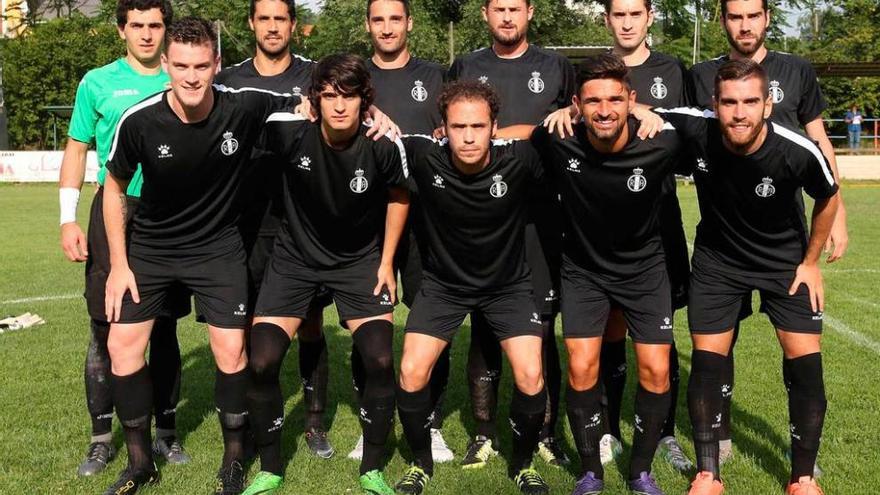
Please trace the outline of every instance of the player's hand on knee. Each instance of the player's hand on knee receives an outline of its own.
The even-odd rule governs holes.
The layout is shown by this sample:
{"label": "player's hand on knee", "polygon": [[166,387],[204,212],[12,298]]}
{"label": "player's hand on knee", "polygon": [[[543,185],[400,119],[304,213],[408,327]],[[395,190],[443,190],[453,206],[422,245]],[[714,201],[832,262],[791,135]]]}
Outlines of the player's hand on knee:
{"label": "player's hand on knee", "polygon": [[384,264],[379,267],[377,274],[377,283],[372,295],[377,296],[382,292],[382,288],[387,287],[391,300],[392,304],[396,303],[396,299],[397,295],[396,290],[396,278],[393,265],[384,265]]}
{"label": "player's hand on knee", "polygon": [[816,264],[810,264],[802,263],[797,268],[796,275],[789,291],[789,295],[794,295],[801,284],[807,285],[812,312],[820,312],[824,311],[824,285],[820,267]]}
{"label": "player's hand on knee", "polygon": [[543,126],[547,129],[549,133],[557,133],[561,139],[574,135],[573,125],[580,117],[580,113],[578,107],[573,104],[568,107],[562,108],[555,111],[546,117],[543,122]]}
{"label": "player's hand on knee", "polygon": [[126,292],[130,291],[132,299],[136,304],[140,302],[138,290],[134,274],[128,267],[124,269],[112,269],[108,277],[105,288],[105,311],[108,323],[118,321],[121,316],[121,308],[123,298]]}
{"label": "player's hand on knee", "polygon": [[69,222],[61,225],[61,244],[63,252],[70,262],[85,262],[88,256],[86,236],[80,227],[76,222]]}
{"label": "player's hand on knee", "polygon": [[847,250],[849,241],[845,213],[842,216],[839,212],[833,224],[828,240],[825,245],[824,251],[830,254],[826,261],[832,263],[842,258]]}
{"label": "player's hand on knee", "polygon": [[385,114],[376,107],[372,105],[367,112],[366,119],[372,120],[372,126],[366,133],[366,137],[372,137],[374,141],[379,140],[382,136],[389,135],[390,139],[395,139],[401,137],[401,132],[398,126]]}

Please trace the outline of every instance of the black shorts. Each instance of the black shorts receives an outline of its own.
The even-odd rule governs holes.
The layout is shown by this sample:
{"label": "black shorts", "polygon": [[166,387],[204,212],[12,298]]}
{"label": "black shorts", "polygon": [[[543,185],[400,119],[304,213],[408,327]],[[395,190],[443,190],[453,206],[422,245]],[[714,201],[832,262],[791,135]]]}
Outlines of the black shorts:
{"label": "black shorts", "polygon": [[594,273],[579,266],[566,257],[563,257],[562,274],[562,308],[563,334],[565,338],[582,338],[599,337],[604,334],[610,309],[612,305],[622,310],[631,337],[634,342],[650,344],[671,344],[673,340],[673,312],[669,295],[669,282],[666,268],[661,264],[636,276],[624,278],[616,278]]}
{"label": "black shorts", "polygon": [[742,317],[746,299],[749,311],[752,291],[759,291],[761,302],[760,311],[767,314],[772,324],[777,328],[792,332],[818,334],[822,332],[823,313],[812,311],[807,287],[803,283],[792,297],[788,292],[794,277],[794,271],[788,276],[762,276],[756,273],[738,274],[735,269],[725,266],[717,260],[709,259],[705,255],[695,254],[691,278],[688,316],[691,333],[702,334],[715,334],[730,330]]}
{"label": "black shorts", "polygon": [[557,240],[545,235],[541,236],[535,224],[531,223],[526,225],[524,238],[525,244],[526,260],[531,272],[531,279],[535,305],[543,319],[552,319],[559,311],[559,300],[561,249],[561,238]]}
{"label": "black shorts", "polygon": [[255,316],[269,316],[305,318],[310,308],[323,289],[327,290],[336,304],[340,322],[386,314],[393,311],[394,304],[386,287],[378,296],[372,294],[377,282],[377,273],[381,260],[379,251],[375,250],[356,262],[333,268],[316,268],[309,265],[277,239],[275,247],[263,281],[255,311]]}
{"label": "black shorts", "polygon": [[689,255],[686,238],[682,221],[682,215],[678,198],[675,192],[675,180],[672,176],[671,190],[663,198],[660,211],[660,221],[661,237],[666,259],[666,267],[671,289],[672,305],[673,309],[679,309],[687,306],[689,280],[690,276]]}
{"label": "black shorts", "polygon": [[413,230],[408,227],[402,237],[395,255],[395,265],[399,271],[400,283],[402,287],[402,295],[401,300],[407,307],[411,308],[418,293],[421,284],[422,276],[422,267],[419,248]]}
{"label": "black shorts", "polygon": [[[110,269],[110,256],[103,215],[103,187],[99,187],[95,195],[90,210],[89,224],[87,230],[87,248],[89,253],[85,266],[85,282],[84,295],[91,320],[106,322],[105,303],[105,288]],[[165,306],[157,316],[179,319],[189,314],[191,310],[190,292],[183,287],[177,287],[167,296]],[[127,204],[128,222],[136,209],[140,199],[128,196]]]}
{"label": "black shorts", "polygon": [[426,334],[450,343],[467,314],[477,313],[482,315],[499,341],[520,336],[542,336],[541,317],[535,309],[531,283],[526,279],[503,288],[489,291],[466,291],[449,287],[429,276],[425,276],[406,323],[406,332]]}
{"label": "black shorts", "polygon": [[196,310],[210,325],[223,328],[244,328],[247,322],[247,275],[245,254],[238,233],[233,233],[197,249],[156,250],[133,244],[129,250],[129,264],[135,276],[140,296],[140,303],[134,304],[129,293],[123,298],[121,323],[134,323],[148,320],[159,316],[169,297],[179,290],[188,290],[194,294]]}

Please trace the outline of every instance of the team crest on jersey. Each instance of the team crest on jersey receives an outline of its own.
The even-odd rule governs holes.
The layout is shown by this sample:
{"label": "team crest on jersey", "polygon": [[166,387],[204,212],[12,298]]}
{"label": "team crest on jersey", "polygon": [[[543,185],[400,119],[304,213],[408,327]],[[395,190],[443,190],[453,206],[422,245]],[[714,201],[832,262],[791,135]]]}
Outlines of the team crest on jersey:
{"label": "team crest on jersey", "polygon": [[170,153],[170,146],[166,144],[162,144],[164,145],[159,145],[157,148],[159,154],[158,158],[162,159],[166,158],[170,158],[174,156]]}
{"label": "team crest on jersey", "polygon": [[310,157],[306,156],[302,156],[300,159],[300,163],[297,167],[303,170],[310,171],[311,171],[310,166],[311,161]]}
{"label": "team crest on jersey", "polygon": [[627,181],[627,186],[630,191],[635,192],[640,192],[646,188],[647,183],[647,179],[643,175],[643,169],[639,168],[635,168],[633,171],[633,175],[630,176]]}
{"label": "team crest on jersey", "polygon": [[231,156],[238,150],[239,146],[239,142],[233,137],[233,132],[228,131],[223,134],[224,141],[221,144],[220,148],[222,153],[227,156]]}
{"label": "team crest on jersey", "polygon": [[528,82],[528,87],[530,91],[536,94],[539,94],[543,92],[545,88],[545,84],[541,77],[541,73],[536,71],[531,73],[531,78]]}
{"label": "team crest on jersey", "polygon": [[506,195],[508,188],[507,184],[502,180],[503,178],[501,174],[496,174],[493,178],[493,183],[490,187],[490,195],[496,198],[501,198]]}
{"label": "team crest on jersey", "polygon": [[488,76],[484,75],[483,75],[478,78],[478,80],[483,84],[487,84],[489,79]]}
{"label": "team crest on jersey", "polygon": [[441,189],[445,189],[444,181],[443,177],[438,174],[434,174],[433,186]]}
{"label": "team crest on jersey", "polygon": [[292,88],[292,91],[293,95],[301,97],[302,95],[302,91],[301,87],[297,86],[296,86]]}
{"label": "team crest on jersey", "polygon": [[368,189],[369,185],[368,180],[364,176],[364,170],[359,168],[355,172],[355,176],[350,182],[350,189],[355,193],[360,194],[364,192]]}
{"label": "team crest on jersey", "polygon": [[654,84],[650,88],[650,92],[652,96],[656,99],[661,100],[667,96],[668,92],[667,86],[663,83],[663,79],[660,77],[654,77]]}
{"label": "team crest on jersey", "polygon": [[756,186],[755,191],[756,195],[763,198],[767,198],[771,197],[775,195],[776,190],[775,186],[772,185],[773,179],[769,177],[762,178],[762,183]]}
{"label": "team crest on jersey", "polygon": [[414,86],[411,91],[411,95],[414,100],[418,102],[425,102],[428,98],[428,92],[424,85],[423,81],[417,80],[414,82]]}
{"label": "team crest on jersey", "polygon": [[568,170],[572,172],[579,173],[581,172],[580,166],[580,162],[579,160],[575,158],[571,158],[568,163]]}
{"label": "team crest on jersey", "polygon": [[784,92],[780,85],[779,81],[774,80],[770,82],[769,93],[771,97],[774,104],[777,104],[782,102],[785,96]]}
{"label": "team crest on jersey", "polygon": [[696,169],[699,171],[704,172],[708,172],[708,168],[707,163],[702,157],[698,158],[697,157],[696,165]]}

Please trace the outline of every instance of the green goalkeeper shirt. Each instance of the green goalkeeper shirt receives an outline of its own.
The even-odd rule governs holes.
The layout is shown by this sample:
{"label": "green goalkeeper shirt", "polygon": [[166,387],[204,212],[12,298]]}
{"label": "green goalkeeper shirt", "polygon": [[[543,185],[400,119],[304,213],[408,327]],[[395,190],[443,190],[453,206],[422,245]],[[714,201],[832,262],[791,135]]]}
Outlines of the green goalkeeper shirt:
{"label": "green goalkeeper shirt", "polygon": [[[144,75],[135,71],[123,57],[109,64],[89,71],[82,79],[77,90],[76,99],[68,133],[70,138],[83,143],[95,143],[100,167],[97,176],[98,183],[103,186],[107,172],[105,166],[119,119],[128,108],[150,96],[165,89],[170,81],[168,75],[163,71],[155,75]],[[139,197],[143,180],[140,167],[130,181],[127,191],[128,195]]]}

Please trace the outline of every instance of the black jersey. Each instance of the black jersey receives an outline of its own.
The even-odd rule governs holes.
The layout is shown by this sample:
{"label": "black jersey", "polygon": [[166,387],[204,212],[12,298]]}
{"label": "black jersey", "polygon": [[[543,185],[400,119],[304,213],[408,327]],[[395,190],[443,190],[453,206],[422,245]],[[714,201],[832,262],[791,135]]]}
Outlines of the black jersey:
{"label": "black jersey", "polygon": [[695,242],[695,256],[707,255],[740,273],[759,273],[763,276],[774,273],[787,277],[802,262],[808,242],[809,231],[805,216],[802,190],[817,200],[832,197],[838,189],[828,163],[815,143],[793,130],[769,121],[766,142],[755,152],[747,156],[735,155],[723,145],[719,123],[712,112],[682,109],[663,114],[686,140],[697,158],[691,171],[697,189],[701,215]]}
{"label": "black jersey", "polygon": [[390,117],[405,134],[422,134],[429,135],[442,124],[437,103],[437,99],[443,87],[445,71],[440,65],[412,57],[404,67],[396,69],[381,69],[370,58],[366,63],[371,75],[375,96],[375,106]]}
{"label": "black jersey", "polygon": [[557,53],[549,51],[534,45],[529,45],[527,51],[517,58],[509,59],[498,57],[492,48],[485,48],[457,58],[449,69],[449,80],[465,79],[478,80],[491,85],[499,94],[501,105],[498,121],[499,128],[519,124],[537,124],[549,114],[557,109],[569,106],[576,91],[576,75],[573,67],[567,58]]}
{"label": "black jersey", "polygon": [[382,246],[389,187],[406,187],[406,159],[401,142],[384,139],[377,141],[365,136],[368,127],[364,125],[346,149],[335,149],[328,146],[322,136],[320,123],[312,123],[297,115],[286,113],[278,113],[269,117],[267,124],[267,141],[271,150],[283,161],[284,179],[284,205],[285,213],[279,238],[291,253],[298,254],[307,265],[318,268],[332,268],[359,261],[366,255]]}
{"label": "black jersey", "polygon": [[[816,119],[828,106],[822,94],[815,71],[808,61],[800,57],[782,52],[768,51],[766,57],[760,63],[767,73],[770,83],[769,93],[773,101],[773,109],[769,119],[791,129],[800,129],[806,124]],[[730,59],[727,55],[694,65],[691,70],[695,92],[694,105],[711,110],[714,93],[714,81],[718,68]]]}
{"label": "black jersey", "polygon": [[[239,197],[241,216],[239,223],[242,232],[248,239],[257,234],[274,236],[279,226],[283,208],[281,197],[282,192],[281,165],[268,151],[262,137],[254,148],[252,154],[252,164],[246,170],[240,188]],[[232,88],[255,88],[284,93],[291,93],[298,96],[307,94],[311,83],[312,68],[316,65],[313,61],[293,54],[291,63],[286,70],[279,74],[271,76],[261,76],[250,58],[238,64],[226,68],[217,75],[216,82]]]}
{"label": "black jersey", "polygon": [[658,215],[668,176],[674,172],[682,142],[669,124],[652,140],[642,140],[636,136],[638,123],[631,117],[628,122],[630,139],[623,151],[612,154],[603,154],[594,149],[588,139],[584,122],[574,126],[575,135],[564,139],[540,126],[533,132],[531,140],[540,154],[549,179],[560,193],[563,216],[563,252],[575,263],[591,271],[621,278],[635,275],[664,262],[664,254],[661,242]]}
{"label": "black jersey", "polygon": [[690,77],[684,64],[677,58],[651,50],[650,56],[641,64],[629,67],[632,86],[636,93],[637,102],[653,107],[672,108],[689,106],[693,91]]}
{"label": "black jersey", "polygon": [[532,146],[526,141],[493,141],[490,153],[490,164],[480,172],[470,175],[463,174],[454,166],[446,140],[437,141],[421,136],[404,137],[411,175],[410,185],[419,205],[413,223],[422,256],[425,274],[448,286],[466,291],[501,288],[527,278],[530,273],[525,262],[524,230],[528,217],[528,198],[534,185],[543,178],[540,159]]}
{"label": "black jersey", "polygon": [[252,148],[260,135],[266,118],[275,111],[290,108],[299,103],[299,99],[290,94],[281,94],[259,90],[231,90],[221,85],[213,85],[214,106],[205,120],[195,123],[185,123],[172,111],[167,98],[168,91],[157,94],[130,108],[120,119],[107,164],[109,172],[121,180],[130,180],[140,162],[145,180],[139,207],[133,217],[131,243],[157,248],[197,247],[210,242],[218,237],[233,234],[238,213],[235,203],[242,173],[249,164]]}

